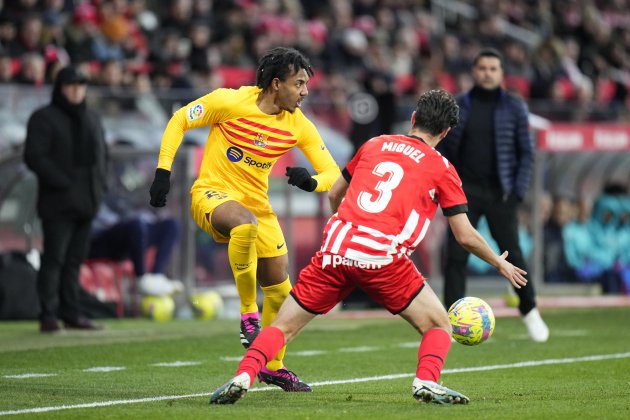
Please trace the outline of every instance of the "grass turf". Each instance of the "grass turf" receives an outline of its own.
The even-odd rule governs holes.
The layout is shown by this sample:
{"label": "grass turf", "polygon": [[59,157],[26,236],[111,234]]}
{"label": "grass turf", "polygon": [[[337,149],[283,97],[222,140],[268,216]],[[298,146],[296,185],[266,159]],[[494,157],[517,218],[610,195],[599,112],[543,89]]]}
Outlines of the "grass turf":
{"label": "grass turf", "polygon": [[[543,315],[552,330],[549,343],[539,344],[528,341],[521,319],[499,317],[493,338],[480,346],[470,347],[453,344],[441,379],[444,384],[471,397],[471,404],[464,406],[421,405],[411,397],[411,384],[416,365],[418,335],[401,319],[364,319],[360,320],[316,319],[289,347],[285,361],[303,380],[315,384],[313,394],[290,394],[257,385],[235,406],[209,406],[208,397],[211,391],[232,377],[243,350],[238,339],[237,320],[152,322],[145,320],[106,320],[107,330],[99,332],[67,332],[52,336],[39,334],[35,322],[5,322],[0,325],[0,416],[23,409],[21,416],[32,418],[179,418],[307,418],[311,419],[354,418],[369,419],[440,418],[456,416],[505,419],[540,418],[630,418],[630,330],[627,323],[630,318],[630,308],[546,310]],[[579,358],[620,353],[618,358],[588,361]],[[103,372],[85,371],[96,367],[125,368],[121,370]],[[61,406],[70,408],[37,413],[32,409]],[[543,365],[519,367],[517,363],[547,360]],[[384,376],[384,379],[353,383],[348,380]],[[26,378],[10,377],[27,373],[52,375]],[[155,366],[178,361],[192,364],[176,366]],[[109,404],[101,407],[91,406],[99,403]],[[484,369],[489,370],[465,371],[471,368]]]}

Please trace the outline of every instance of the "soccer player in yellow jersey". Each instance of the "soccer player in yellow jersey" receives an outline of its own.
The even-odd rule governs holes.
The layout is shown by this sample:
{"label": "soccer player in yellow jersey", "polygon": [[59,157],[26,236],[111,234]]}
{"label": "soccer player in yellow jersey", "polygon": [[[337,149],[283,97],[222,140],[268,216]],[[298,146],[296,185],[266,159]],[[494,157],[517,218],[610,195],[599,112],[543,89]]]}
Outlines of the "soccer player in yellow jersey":
{"label": "soccer player in yellow jersey", "polygon": [[[170,186],[170,171],[177,150],[186,130],[211,125],[199,174],[191,190],[192,205],[191,212],[195,222],[218,242],[227,242],[229,259],[241,302],[241,342],[247,349],[260,331],[260,319],[256,302],[256,280],[264,293],[262,326],[269,325],[275,318],[282,303],[291,290],[286,243],[277,218],[268,200],[268,178],[272,167],[279,158],[296,146],[303,152],[318,174],[312,177],[305,168],[287,166],[288,183],[306,191],[326,192],[340,175],[340,171],[313,123],[306,118],[300,109],[301,102],[308,94],[307,84],[313,72],[308,60],[295,49],[278,47],[270,50],[261,58],[256,74],[256,86],[244,86],[238,89],[218,89],[190,103],[176,112],[169,122],[163,135],[155,178],[150,190],[151,206],[164,207]],[[284,347],[275,359],[270,360],[258,376],[261,382],[277,385],[286,391],[299,392],[310,392],[311,388],[283,365]]]}

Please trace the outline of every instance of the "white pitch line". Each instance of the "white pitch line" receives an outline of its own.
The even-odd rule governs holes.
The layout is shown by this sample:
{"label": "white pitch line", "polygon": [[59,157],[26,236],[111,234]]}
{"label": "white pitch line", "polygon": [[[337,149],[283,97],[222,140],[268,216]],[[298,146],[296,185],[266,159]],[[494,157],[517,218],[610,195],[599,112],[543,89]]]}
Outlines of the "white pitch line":
{"label": "white pitch line", "polygon": [[[118,400],[80,404],[45,407],[39,407],[15,410],[0,411],[0,416],[9,415],[39,413],[72,409],[93,408],[129,404],[153,402],[187,398],[206,397],[211,395],[211,392],[193,394],[150,397],[125,400]],[[604,355],[597,355],[558,359],[552,359],[528,361],[508,364],[483,366],[466,368],[460,368],[446,369],[442,371],[443,374],[454,373],[462,373],[517,368],[548,365],[598,361],[614,359],[630,358],[630,352]],[[320,386],[344,384],[396,379],[412,377],[416,374],[412,373],[403,373],[401,374],[396,374],[328,381],[316,382],[309,385],[313,386]],[[249,390],[248,392],[257,392],[274,390],[279,392],[279,388],[266,386]]]}
{"label": "white pitch line", "polygon": [[119,371],[127,369],[125,368],[127,367],[115,366],[103,366],[101,367],[95,367],[83,369],[84,372],[98,372],[98,373]]}
{"label": "white pitch line", "polygon": [[150,366],[161,367],[176,367],[195,366],[201,364],[201,362],[197,361],[177,361],[173,362],[163,362],[151,364]]}
{"label": "white pitch line", "polygon": [[56,376],[56,374],[35,373],[24,373],[26,374],[6,375],[2,376],[5,378],[12,379],[19,379],[34,378],[47,377],[52,376]]}

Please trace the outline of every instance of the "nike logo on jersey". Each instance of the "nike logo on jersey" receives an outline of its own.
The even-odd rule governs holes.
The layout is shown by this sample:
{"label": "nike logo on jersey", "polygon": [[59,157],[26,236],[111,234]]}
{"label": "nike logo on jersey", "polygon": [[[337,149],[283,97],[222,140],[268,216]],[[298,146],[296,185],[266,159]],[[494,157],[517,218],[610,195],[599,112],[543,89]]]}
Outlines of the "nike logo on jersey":
{"label": "nike logo on jersey", "polygon": [[277,249],[280,249],[284,246],[285,242],[282,243],[277,245],[276,244]]}

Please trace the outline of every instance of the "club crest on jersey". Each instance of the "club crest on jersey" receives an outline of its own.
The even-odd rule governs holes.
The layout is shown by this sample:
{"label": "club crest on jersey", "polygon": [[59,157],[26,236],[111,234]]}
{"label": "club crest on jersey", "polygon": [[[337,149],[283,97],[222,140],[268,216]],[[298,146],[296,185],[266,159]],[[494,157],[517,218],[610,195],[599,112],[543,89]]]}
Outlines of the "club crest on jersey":
{"label": "club crest on jersey", "polygon": [[259,147],[265,148],[266,147],[268,143],[267,142],[268,135],[261,133],[257,133],[254,140],[254,144]]}
{"label": "club crest on jersey", "polygon": [[229,147],[226,151],[226,155],[228,159],[232,162],[238,162],[242,160],[244,155],[243,151],[240,148],[232,146],[233,147]]}
{"label": "club crest on jersey", "polygon": [[202,117],[204,113],[204,108],[202,104],[196,104],[188,108],[188,118],[191,122],[192,121],[196,120]]}

